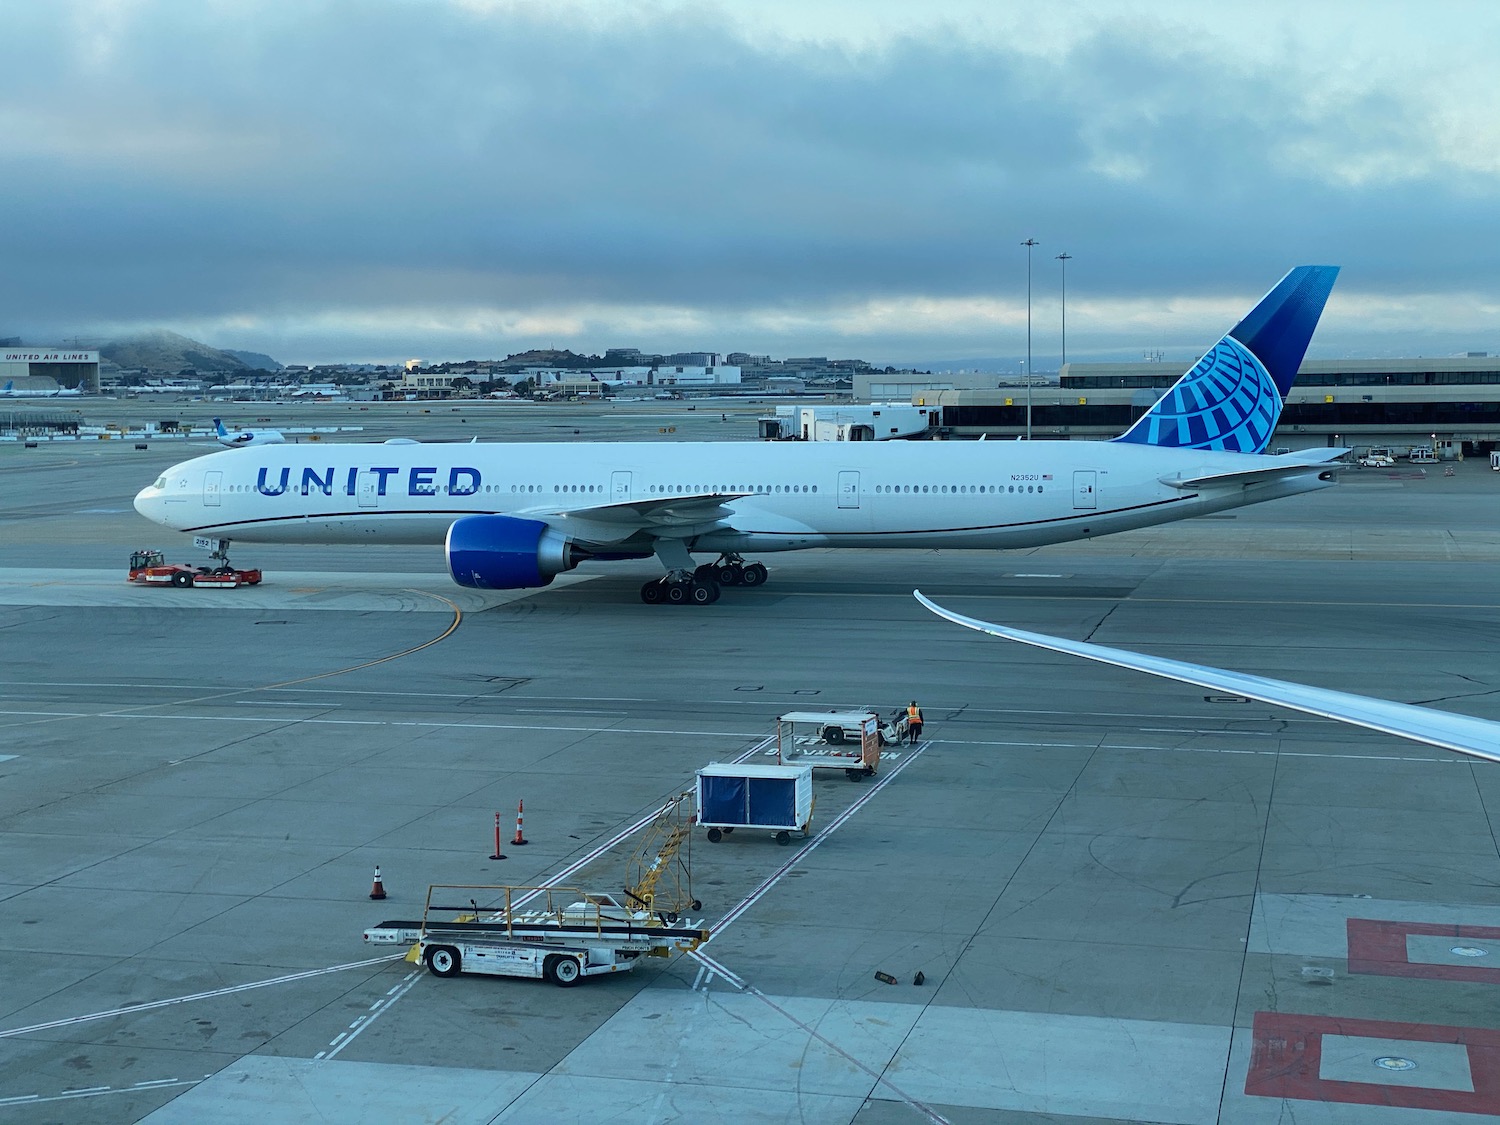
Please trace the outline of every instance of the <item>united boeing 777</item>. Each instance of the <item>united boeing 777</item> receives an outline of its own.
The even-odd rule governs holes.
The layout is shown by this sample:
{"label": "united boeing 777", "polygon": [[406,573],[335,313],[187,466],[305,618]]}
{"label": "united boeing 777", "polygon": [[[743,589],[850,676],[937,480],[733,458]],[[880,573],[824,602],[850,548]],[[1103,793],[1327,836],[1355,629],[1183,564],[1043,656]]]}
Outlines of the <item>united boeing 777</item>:
{"label": "united boeing 777", "polygon": [[[706,604],[718,600],[721,585],[758,586],[767,579],[767,568],[745,556],[811,548],[1006,549],[1065,542],[1184,519],[1329,487],[1341,448],[1263,455],[1337,274],[1336,266],[1297,266],[1125,433],[1110,441],[803,443],[547,443],[268,445],[210,454],[173,466],[135,497],[137,511],[160,525],[224,542],[443,544],[453,581],[478,589],[540,588],[585,560],[659,559],[667,573],[641,587],[643,601]],[[696,566],[694,554],[717,556]]]}

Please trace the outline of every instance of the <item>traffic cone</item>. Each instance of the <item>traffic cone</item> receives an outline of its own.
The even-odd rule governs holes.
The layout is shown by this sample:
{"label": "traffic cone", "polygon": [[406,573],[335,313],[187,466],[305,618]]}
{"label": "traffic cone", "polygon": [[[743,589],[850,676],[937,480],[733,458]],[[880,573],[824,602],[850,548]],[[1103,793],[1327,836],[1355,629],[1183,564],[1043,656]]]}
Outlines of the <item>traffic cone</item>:
{"label": "traffic cone", "polygon": [[515,837],[512,842],[513,846],[523,846],[529,843],[523,836],[522,820],[524,801],[518,801],[518,808]]}
{"label": "traffic cone", "polygon": [[387,896],[383,884],[379,866],[377,865],[374,870],[372,888],[369,894],[369,898],[373,900],[384,900]]}

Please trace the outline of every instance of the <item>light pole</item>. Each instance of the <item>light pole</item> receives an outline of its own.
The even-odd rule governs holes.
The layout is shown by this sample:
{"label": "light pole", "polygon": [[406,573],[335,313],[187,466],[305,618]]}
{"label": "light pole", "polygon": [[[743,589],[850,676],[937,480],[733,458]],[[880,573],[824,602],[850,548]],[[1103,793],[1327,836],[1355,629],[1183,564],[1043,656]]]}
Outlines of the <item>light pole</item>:
{"label": "light pole", "polygon": [[1066,367],[1066,262],[1072,256],[1064,252],[1055,257],[1061,262],[1062,336],[1062,344],[1061,365]]}
{"label": "light pole", "polygon": [[1029,238],[1020,244],[1027,248],[1027,353],[1025,373],[1026,383],[1026,440],[1031,440],[1032,436],[1032,348],[1031,325],[1031,268],[1032,248],[1039,244],[1035,239]]}

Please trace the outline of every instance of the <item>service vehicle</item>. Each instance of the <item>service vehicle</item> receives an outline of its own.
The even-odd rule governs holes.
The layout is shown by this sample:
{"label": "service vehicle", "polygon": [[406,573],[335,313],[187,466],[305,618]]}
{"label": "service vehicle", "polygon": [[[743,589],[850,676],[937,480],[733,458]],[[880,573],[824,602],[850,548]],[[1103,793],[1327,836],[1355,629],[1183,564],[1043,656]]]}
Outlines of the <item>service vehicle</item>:
{"label": "service vehicle", "polygon": [[183,588],[198,586],[234,588],[243,585],[258,585],[262,580],[262,572],[258,569],[238,569],[221,560],[214,566],[166,563],[163,552],[152,547],[134,551],[130,557],[128,581],[141,584],[168,585]]}
{"label": "service vehicle", "polygon": [[1434,449],[1430,447],[1413,447],[1407,455],[1410,462],[1418,464],[1436,464],[1439,460]]}
{"label": "service vehicle", "polygon": [[669,957],[676,951],[691,952],[708,939],[709,931],[699,922],[683,919],[675,912],[655,912],[631,906],[613,894],[561,888],[477,885],[430,885],[421,920],[387,920],[364,931],[363,941],[376,945],[412,945],[406,959],[424,963],[435,976],[450,977],[462,973],[542,979],[569,988],[585,977],[633,970],[641,956]]}
{"label": "service vehicle", "polygon": [[1390,448],[1373,447],[1357,459],[1357,464],[1362,467],[1392,467],[1397,463]]}

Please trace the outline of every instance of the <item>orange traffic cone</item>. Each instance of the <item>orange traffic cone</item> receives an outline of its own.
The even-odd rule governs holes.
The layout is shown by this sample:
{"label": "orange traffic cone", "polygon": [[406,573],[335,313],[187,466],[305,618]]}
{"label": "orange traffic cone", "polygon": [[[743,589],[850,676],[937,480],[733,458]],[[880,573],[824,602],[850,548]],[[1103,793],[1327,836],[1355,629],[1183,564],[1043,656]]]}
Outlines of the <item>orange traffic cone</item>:
{"label": "orange traffic cone", "polygon": [[515,836],[512,842],[514,846],[523,846],[529,843],[523,836],[522,820],[524,801],[518,801],[518,811],[517,815]]}
{"label": "orange traffic cone", "polygon": [[383,884],[379,866],[377,865],[374,870],[374,874],[372,888],[369,894],[369,898],[373,900],[384,900],[387,896]]}

